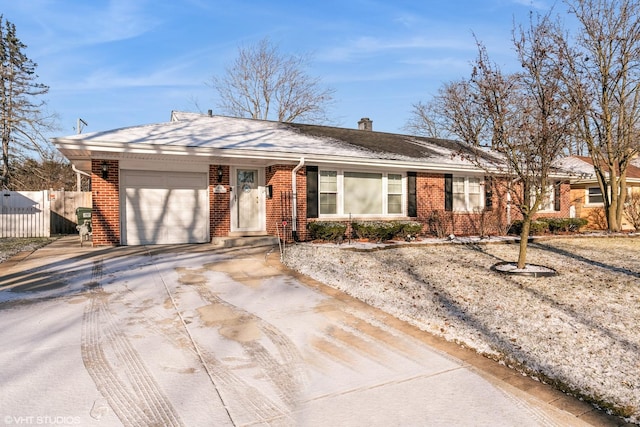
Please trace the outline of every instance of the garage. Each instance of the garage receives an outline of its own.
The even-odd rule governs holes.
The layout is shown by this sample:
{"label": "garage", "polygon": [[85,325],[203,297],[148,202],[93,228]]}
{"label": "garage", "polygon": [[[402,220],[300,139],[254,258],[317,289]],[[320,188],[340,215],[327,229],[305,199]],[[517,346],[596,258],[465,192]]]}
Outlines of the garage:
{"label": "garage", "polygon": [[209,241],[209,233],[208,220],[209,216],[208,187],[208,173],[190,172],[131,170],[121,170],[120,177],[121,187],[122,227],[122,244],[128,245],[197,243],[205,243]]}

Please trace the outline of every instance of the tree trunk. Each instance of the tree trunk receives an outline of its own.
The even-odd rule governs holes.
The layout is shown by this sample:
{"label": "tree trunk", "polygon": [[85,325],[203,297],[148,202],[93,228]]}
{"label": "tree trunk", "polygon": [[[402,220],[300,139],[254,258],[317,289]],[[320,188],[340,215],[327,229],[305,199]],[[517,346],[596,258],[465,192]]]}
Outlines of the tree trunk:
{"label": "tree trunk", "polygon": [[520,238],[519,252],[517,266],[518,269],[524,269],[526,265],[526,259],[528,240],[530,232],[531,222],[531,217],[527,216],[523,219],[522,228]]}

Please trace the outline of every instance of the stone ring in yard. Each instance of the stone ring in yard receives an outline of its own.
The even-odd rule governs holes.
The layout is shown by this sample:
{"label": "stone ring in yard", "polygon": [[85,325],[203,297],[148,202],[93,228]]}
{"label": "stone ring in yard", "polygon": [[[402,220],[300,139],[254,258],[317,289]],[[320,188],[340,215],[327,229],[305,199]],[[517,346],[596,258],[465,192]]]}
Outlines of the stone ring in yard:
{"label": "stone ring in yard", "polygon": [[508,274],[532,277],[549,277],[557,275],[557,271],[552,268],[534,264],[526,264],[524,269],[517,269],[517,262],[505,262],[507,261],[494,264],[490,269],[504,274]]}

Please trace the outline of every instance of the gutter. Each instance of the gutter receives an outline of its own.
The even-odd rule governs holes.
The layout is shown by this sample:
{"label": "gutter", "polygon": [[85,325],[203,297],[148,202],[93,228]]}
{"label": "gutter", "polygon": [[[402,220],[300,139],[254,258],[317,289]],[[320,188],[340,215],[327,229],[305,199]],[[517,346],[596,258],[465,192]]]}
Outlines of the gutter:
{"label": "gutter", "polygon": [[305,162],[304,157],[301,157],[297,166],[292,170],[292,174],[291,178],[292,182],[292,228],[292,234],[294,241],[298,241],[297,230],[297,182],[296,175],[298,171],[304,166]]}
{"label": "gutter", "polygon": [[80,176],[81,174],[90,178],[91,178],[91,175],[87,173],[76,168],[75,164],[71,163],[72,169],[76,174],[76,181],[77,191],[81,191],[81,181]]}
{"label": "gutter", "polygon": [[91,176],[90,174],[80,170],[75,167],[75,164],[72,163],[71,166],[72,166],[72,170],[78,174],[81,174],[90,178]]}

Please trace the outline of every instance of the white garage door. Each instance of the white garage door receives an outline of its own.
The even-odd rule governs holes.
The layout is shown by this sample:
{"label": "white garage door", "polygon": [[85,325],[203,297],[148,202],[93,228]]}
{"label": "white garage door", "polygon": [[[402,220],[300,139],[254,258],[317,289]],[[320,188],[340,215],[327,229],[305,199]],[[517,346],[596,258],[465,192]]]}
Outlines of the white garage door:
{"label": "white garage door", "polygon": [[122,193],[125,197],[123,221],[123,245],[155,244],[202,243],[209,242],[207,174],[194,172],[168,172],[121,170],[121,179]]}

